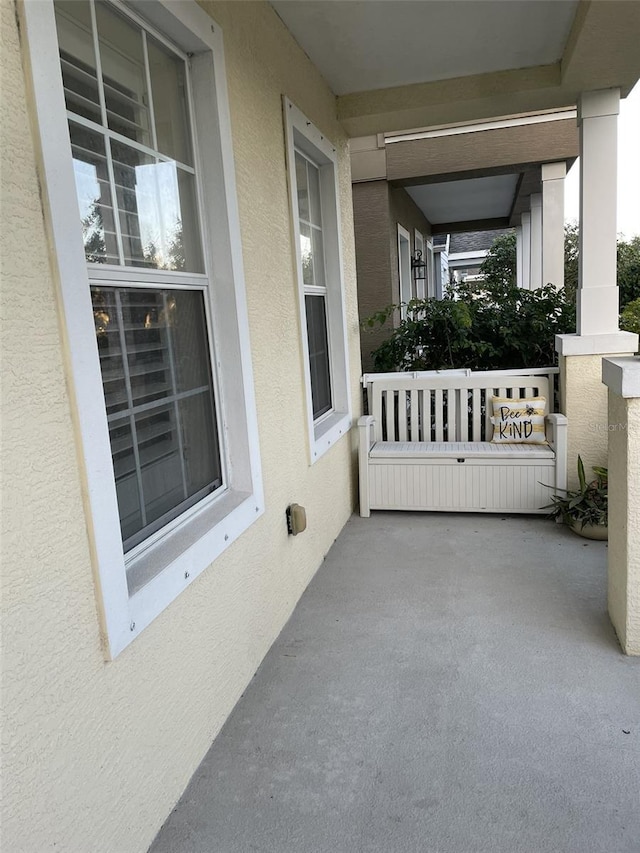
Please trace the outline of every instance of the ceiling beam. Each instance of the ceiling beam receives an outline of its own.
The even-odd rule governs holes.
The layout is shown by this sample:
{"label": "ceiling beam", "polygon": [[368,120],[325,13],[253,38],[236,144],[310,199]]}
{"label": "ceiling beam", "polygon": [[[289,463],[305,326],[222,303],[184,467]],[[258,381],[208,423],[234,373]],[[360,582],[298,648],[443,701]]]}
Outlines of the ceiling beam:
{"label": "ceiling beam", "polygon": [[[467,178],[490,174],[505,174],[524,170],[528,164],[558,161],[573,161],[579,154],[578,122],[574,118],[494,129],[435,138],[396,142],[386,145],[386,171],[388,180],[405,184],[426,183],[426,179],[436,177],[440,181],[456,175]],[[354,154],[352,160],[359,156]]]}
{"label": "ceiling beam", "polygon": [[561,61],[553,64],[474,75],[342,95],[337,98],[338,116],[350,137],[487,119],[503,116],[574,107],[581,92],[607,88],[619,88],[624,98],[640,77],[640,3],[632,0],[581,0]]}
{"label": "ceiling beam", "polygon": [[466,220],[446,223],[432,224],[432,235],[455,233],[460,233],[498,229],[509,227],[509,217],[499,217],[488,219]]}
{"label": "ceiling beam", "polygon": [[541,110],[565,108],[575,106],[575,98],[560,89],[561,72],[560,63],[550,65],[488,73],[363,92],[339,96],[337,100],[338,117],[350,136],[363,136],[376,133],[408,130],[420,127],[484,120],[498,116],[533,112]]}
{"label": "ceiling beam", "polygon": [[640,75],[640,4],[635,0],[581,0],[567,42],[561,62],[561,84],[563,88],[576,91],[587,91],[608,88],[620,88],[622,97],[626,97]]}

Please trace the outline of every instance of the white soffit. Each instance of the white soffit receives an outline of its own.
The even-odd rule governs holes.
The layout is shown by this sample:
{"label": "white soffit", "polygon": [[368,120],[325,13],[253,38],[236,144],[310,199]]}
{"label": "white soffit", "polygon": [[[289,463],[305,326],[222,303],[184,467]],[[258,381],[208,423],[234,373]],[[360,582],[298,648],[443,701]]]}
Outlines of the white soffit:
{"label": "white soffit", "polygon": [[518,175],[514,174],[412,186],[404,188],[432,224],[448,223],[505,217],[510,214],[518,181]]}
{"label": "white soffit", "polygon": [[271,5],[337,95],[553,63],[562,57],[579,0],[271,0]]}

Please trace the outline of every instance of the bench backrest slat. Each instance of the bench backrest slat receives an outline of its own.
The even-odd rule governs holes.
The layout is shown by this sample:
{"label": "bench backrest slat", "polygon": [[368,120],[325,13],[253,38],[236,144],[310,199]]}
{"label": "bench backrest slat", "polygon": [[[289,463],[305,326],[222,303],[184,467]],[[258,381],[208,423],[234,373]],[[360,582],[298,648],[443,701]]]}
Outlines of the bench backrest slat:
{"label": "bench backrest slat", "polygon": [[446,395],[447,415],[447,441],[456,441],[457,430],[456,427],[457,389],[449,388],[448,387]]}
{"label": "bench backrest slat", "polygon": [[411,389],[410,394],[410,440],[413,442],[421,440],[419,430],[421,421],[420,412],[419,397],[421,392],[416,389]]}
{"label": "bench backrest slat", "polygon": [[395,420],[394,416],[396,411],[397,404],[396,393],[393,389],[388,389],[385,396],[386,414],[386,422],[387,440],[396,440],[395,431]]}
{"label": "bench backrest slat", "polygon": [[[439,442],[444,440],[443,419],[443,393],[442,389],[435,389],[433,393],[435,409],[435,441]],[[430,440],[430,438],[426,437],[426,441]],[[429,429],[424,432],[430,433]]]}
{"label": "bench backrest slat", "polygon": [[457,440],[462,441],[469,441],[469,389],[463,385],[459,390],[458,398],[459,408],[459,412],[457,424]]}
{"label": "bench backrest slat", "polygon": [[475,388],[471,390],[472,398],[471,406],[472,410],[472,436],[471,440],[475,442],[483,440],[481,425],[482,404],[481,401],[481,389]]}
{"label": "bench backrest slat", "polygon": [[398,414],[398,441],[407,442],[407,422],[408,418],[407,405],[407,393],[404,389],[399,391],[397,404]]}
{"label": "bench backrest slat", "polygon": [[552,387],[546,374],[528,375],[522,372],[509,373],[505,371],[487,372],[460,375],[410,376],[400,373],[374,380],[369,374],[368,395],[370,410],[375,419],[374,440],[401,441],[472,441],[490,440],[492,433],[491,418],[493,414],[491,400],[493,396],[512,398],[543,396],[548,400],[548,411],[553,411]]}

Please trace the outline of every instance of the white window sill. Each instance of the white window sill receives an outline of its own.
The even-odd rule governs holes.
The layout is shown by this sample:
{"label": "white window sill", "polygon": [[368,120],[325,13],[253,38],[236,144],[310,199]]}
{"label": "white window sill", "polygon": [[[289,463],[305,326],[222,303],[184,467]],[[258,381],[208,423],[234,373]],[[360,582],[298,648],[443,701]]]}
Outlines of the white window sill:
{"label": "white window sill", "polygon": [[264,513],[264,504],[252,494],[234,491],[227,491],[203,510],[190,518],[154,545],[148,548],[127,563],[127,574],[136,576],[135,587],[131,587],[129,602],[130,621],[128,635],[120,637],[116,644],[115,654],[127,645],[227,548]]}
{"label": "white window sill", "polygon": [[351,420],[349,415],[344,412],[335,412],[318,423],[314,425],[314,438],[311,449],[311,462],[312,464],[320,458],[338,441],[351,430]]}

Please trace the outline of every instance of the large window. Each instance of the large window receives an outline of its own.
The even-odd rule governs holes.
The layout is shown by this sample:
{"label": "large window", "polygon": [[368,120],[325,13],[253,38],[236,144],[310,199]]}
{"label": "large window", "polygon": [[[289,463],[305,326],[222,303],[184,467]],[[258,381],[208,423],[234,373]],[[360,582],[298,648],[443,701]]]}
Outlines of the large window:
{"label": "large window", "polygon": [[[190,113],[187,58],[152,36],[147,29],[101,0],[55,0],[56,25],[77,193],[91,291],[124,548],[127,552],[223,484],[203,292],[209,284],[181,274],[204,272],[200,222],[196,201],[196,175]],[[111,280],[104,269],[109,266],[172,270],[176,274],[160,289],[152,273],[137,281]],[[93,276],[97,264],[101,278]]]}
{"label": "large window", "polygon": [[46,182],[86,468],[90,518],[101,585],[101,599],[110,654],[116,654],[263,511],[230,140],[220,30],[195,3],[56,0],[52,3],[24,3]]}
{"label": "large window", "polygon": [[300,308],[306,378],[311,462],[315,461],[350,428],[350,409],[341,260],[335,148],[289,100],[285,99],[284,105],[287,133],[292,215],[300,296]]}

